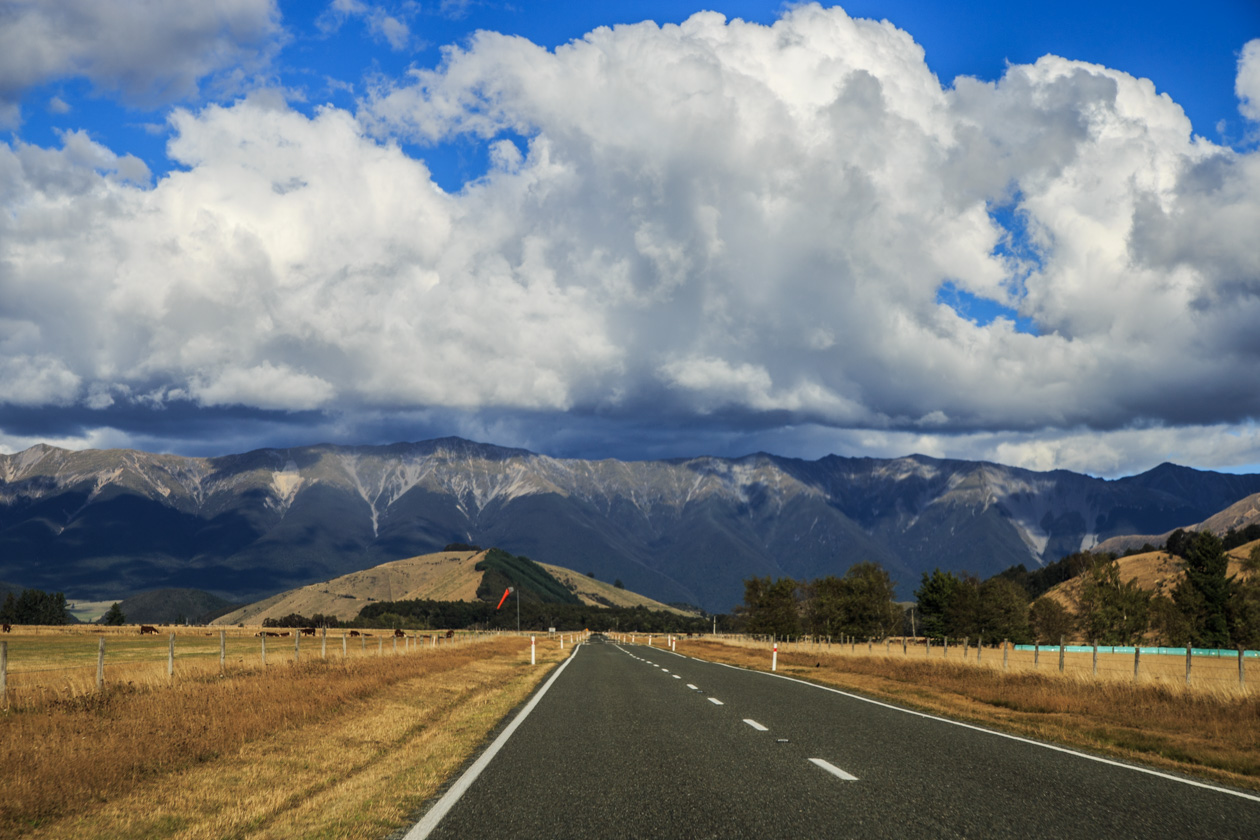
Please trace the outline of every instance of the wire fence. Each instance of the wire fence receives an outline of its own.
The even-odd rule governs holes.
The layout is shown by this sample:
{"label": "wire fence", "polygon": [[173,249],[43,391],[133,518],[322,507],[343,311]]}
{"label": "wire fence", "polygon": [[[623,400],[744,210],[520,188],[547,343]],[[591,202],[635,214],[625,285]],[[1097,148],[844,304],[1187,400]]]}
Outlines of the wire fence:
{"label": "wire fence", "polygon": [[507,634],[500,631],[420,631],[297,629],[146,627],[123,628],[92,628],[14,627],[0,643],[0,707],[19,708],[59,698],[74,698],[118,686],[154,686],[184,679],[199,679],[238,672],[263,670],[312,661],[336,662],[364,658],[426,653],[471,644]]}
{"label": "wire fence", "polygon": [[[1198,690],[1252,693],[1260,682],[1260,651],[1219,649],[1085,645],[1015,645],[1005,641],[977,645],[974,639],[929,639],[922,637],[888,637],[881,639],[860,639],[853,637],[783,637],[716,634],[703,637],[736,646],[764,650],[771,659],[778,653],[806,653],[819,656],[850,657],[893,657],[985,667],[1010,672],[1036,672],[1062,675],[1070,678],[1158,683]],[[672,645],[677,636],[637,634],[633,641],[661,646]]]}

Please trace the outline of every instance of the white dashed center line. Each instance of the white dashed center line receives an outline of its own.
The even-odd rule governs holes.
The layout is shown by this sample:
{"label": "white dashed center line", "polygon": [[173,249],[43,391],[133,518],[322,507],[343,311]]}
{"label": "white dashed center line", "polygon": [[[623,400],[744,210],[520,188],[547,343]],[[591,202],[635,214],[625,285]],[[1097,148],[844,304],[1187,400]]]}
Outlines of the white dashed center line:
{"label": "white dashed center line", "polygon": [[809,761],[819,767],[843,780],[850,781],[858,781],[857,777],[854,776],[822,759],[816,758],[810,758]]}
{"label": "white dashed center line", "polygon": [[687,684],[687,687],[692,690],[698,690],[698,687],[692,684]]}
{"label": "white dashed center line", "polygon": [[724,705],[724,702],[712,697],[708,697],[708,701],[716,705]]}
{"label": "white dashed center line", "polygon": [[674,679],[680,679],[682,678],[678,675],[672,675]]}
{"label": "white dashed center line", "polygon": [[753,728],[758,731],[768,731],[767,727],[762,725],[756,721],[751,719],[744,719],[743,723],[744,722]]}

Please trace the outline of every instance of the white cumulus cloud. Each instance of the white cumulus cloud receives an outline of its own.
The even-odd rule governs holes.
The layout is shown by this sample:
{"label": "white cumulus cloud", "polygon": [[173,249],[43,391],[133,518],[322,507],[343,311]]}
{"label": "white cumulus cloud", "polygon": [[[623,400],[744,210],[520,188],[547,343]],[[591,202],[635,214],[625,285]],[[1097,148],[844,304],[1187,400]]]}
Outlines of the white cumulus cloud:
{"label": "white cumulus cloud", "polygon": [[[1260,225],[1260,157],[1196,139],[1181,108],[1149,82],[1109,68],[1048,56],[989,82],[963,78],[943,87],[911,36],[890,25],[811,5],[793,8],[771,27],[700,13],[681,24],[604,27],[555,50],[487,31],[446,52],[441,66],[380,83],[356,114],[330,106],[304,115],[270,94],[173,114],[169,153],[182,167],[153,183],[85,136],[65,135],[61,149],[0,145],[0,312],[0,355],[58,367],[47,399],[113,407],[141,393],[217,406],[379,412],[432,409],[536,412],[541,422],[561,411],[621,418],[743,416],[813,428],[854,429],[926,442],[1005,434],[1027,463],[1072,460],[1067,446],[1037,450],[1023,436],[1047,429],[1213,428],[1259,414],[1260,263],[1251,240]],[[485,144],[491,171],[457,192],[444,192],[403,144],[471,139]],[[954,309],[945,287],[1018,316],[988,320]],[[1245,50],[1238,85],[1246,103],[1251,89]],[[369,14],[372,6],[341,2],[339,14]]]}

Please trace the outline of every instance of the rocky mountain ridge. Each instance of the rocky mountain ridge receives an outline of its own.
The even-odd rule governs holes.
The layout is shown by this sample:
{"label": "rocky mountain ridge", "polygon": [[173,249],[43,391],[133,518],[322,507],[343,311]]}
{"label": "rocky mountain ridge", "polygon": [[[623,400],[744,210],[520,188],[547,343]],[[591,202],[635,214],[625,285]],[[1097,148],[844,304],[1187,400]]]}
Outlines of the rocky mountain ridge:
{"label": "rocky mountain ridge", "polygon": [[1122,534],[1159,533],[1198,522],[1260,489],[1260,477],[1211,473],[1165,464],[1141,475],[1110,481],[1064,471],[1042,473],[988,463],[936,459],[915,455],[893,460],[831,456],[812,462],[764,454],[651,461],[558,459],[521,450],[446,438],[415,443],[353,447],[327,445],[264,450],[212,458],[193,458],[125,450],[67,451],[43,445],[0,458],[0,578],[95,598],[119,597],[148,588],[193,586],[244,601],[460,542],[489,545],[613,580],[663,602],[692,602],[712,611],[725,611],[742,598],[742,580],[753,574],[805,578],[842,573],[851,563],[873,559],[886,566],[907,597],[922,573],[936,567],[988,575],[1019,562],[1035,565]]}

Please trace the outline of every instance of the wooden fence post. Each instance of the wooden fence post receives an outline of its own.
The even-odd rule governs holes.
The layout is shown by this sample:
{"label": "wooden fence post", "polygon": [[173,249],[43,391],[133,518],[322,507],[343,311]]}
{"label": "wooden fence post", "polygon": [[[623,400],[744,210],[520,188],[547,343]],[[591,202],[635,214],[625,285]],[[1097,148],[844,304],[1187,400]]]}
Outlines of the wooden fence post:
{"label": "wooden fence post", "polygon": [[1092,674],[1096,679],[1098,672],[1098,644],[1095,639],[1092,644],[1093,645],[1092,654]]}
{"label": "wooden fence post", "polygon": [[976,662],[978,665],[981,663],[982,651],[982,637],[978,636],[977,640],[976,651]]}
{"label": "wooden fence post", "polygon": [[295,664],[299,661],[300,653],[300,643],[301,633],[300,629],[294,629],[294,660]]}
{"label": "wooden fence post", "polygon": [[260,634],[261,646],[261,664],[265,669],[266,663],[266,636],[265,631]]}
{"label": "wooden fence post", "polygon": [[1065,637],[1061,635],[1059,645],[1059,669],[1060,673],[1063,673],[1065,668]]}
{"label": "wooden fence post", "polygon": [[98,692],[103,690],[104,680],[105,639],[103,635],[99,638],[97,667],[96,686]]}
{"label": "wooden fence post", "polygon": [[1003,671],[1008,670],[1008,661],[1009,645],[1009,641],[1004,639],[1003,642]]}
{"label": "wooden fence post", "polygon": [[904,656],[908,655],[907,638],[903,635],[902,639],[903,655]]}
{"label": "wooden fence post", "polygon": [[1240,690],[1245,690],[1244,650],[1242,646],[1239,646],[1238,651],[1238,677]]}
{"label": "wooden fence post", "polygon": [[220,632],[220,670],[221,674],[225,673],[226,649],[226,631],[221,629]]}
{"label": "wooden fence post", "polygon": [[327,637],[327,626],[322,627],[321,650],[321,659],[326,659]]}
{"label": "wooden fence post", "polygon": [[168,668],[168,677],[173,679],[175,652],[175,634],[171,632],[169,639]]}
{"label": "wooden fence post", "polygon": [[342,643],[343,641],[343,659],[347,658],[347,634],[343,629]]}
{"label": "wooden fence post", "polygon": [[1192,648],[1192,644],[1188,642],[1186,646],[1186,657],[1185,678],[1185,682],[1188,687],[1191,683],[1191,670]]}
{"label": "wooden fence post", "polygon": [[1039,663],[1039,640],[1036,640],[1034,644],[1034,669],[1036,669]]}
{"label": "wooden fence post", "polygon": [[1139,681],[1140,667],[1140,643],[1135,646],[1135,654],[1133,676],[1135,682]]}
{"label": "wooden fence post", "polygon": [[967,657],[969,642],[969,637],[964,637],[963,641],[962,652],[962,658],[964,661]]}
{"label": "wooden fence post", "polygon": [[930,657],[930,649],[931,641],[930,637],[925,637],[925,658]]}
{"label": "wooden fence post", "polygon": [[0,702],[4,702],[7,706],[7,673],[8,645],[8,641],[0,641]]}

